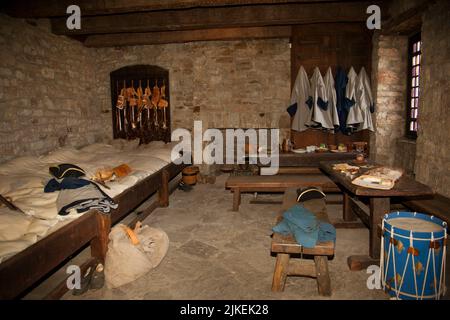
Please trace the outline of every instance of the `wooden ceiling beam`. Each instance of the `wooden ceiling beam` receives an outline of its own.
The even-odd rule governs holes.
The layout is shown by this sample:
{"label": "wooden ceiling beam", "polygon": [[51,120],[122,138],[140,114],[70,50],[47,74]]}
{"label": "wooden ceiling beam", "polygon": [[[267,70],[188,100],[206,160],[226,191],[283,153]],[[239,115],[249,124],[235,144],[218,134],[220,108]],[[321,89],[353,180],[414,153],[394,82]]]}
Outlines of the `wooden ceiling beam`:
{"label": "wooden ceiling beam", "polygon": [[342,2],[346,0],[175,0],[79,0],[75,1],[71,0],[41,0],[37,1],[23,0],[2,0],[0,6],[3,12],[15,17],[22,18],[38,18],[61,17],[66,16],[66,8],[72,4],[76,4],[80,6],[82,14],[86,16],[97,15],[119,14],[135,12],[141,12],[161,10],[170,10],[209,7],[272,4],[301,3],[307,2],[311,3],[332,2]]}
{"label": "wooden ceiling beam", "polygon": [[200,30],[174,31],[143,33],[112,34],[98,35],[89,35],[84,42],[84,46],[91,47],[127,46],[132,45],[149,45],[175,43],[181,43],[197,41],[231,40],[254,39],[287,38],[291,36],[291,26],[277,26],[273,27],[261,27],[239,28],[205,29]]}
{"label": "wooden ceiling beam", "polygon": [[117,15],[113,15],[89,17],[82,17],[80,29],[69,30],[66,26],[66,18],[52,19],[52,30],[54,34],[69,35],[119,33],[174,31],[214,28],[247,27],[302,24],[311,23],[336,22],[361,22],[367,19],[366,9],[373,1],[365,1],[363,2],[283,4],[211,8],[201,8],[180,10],[158,11]]}

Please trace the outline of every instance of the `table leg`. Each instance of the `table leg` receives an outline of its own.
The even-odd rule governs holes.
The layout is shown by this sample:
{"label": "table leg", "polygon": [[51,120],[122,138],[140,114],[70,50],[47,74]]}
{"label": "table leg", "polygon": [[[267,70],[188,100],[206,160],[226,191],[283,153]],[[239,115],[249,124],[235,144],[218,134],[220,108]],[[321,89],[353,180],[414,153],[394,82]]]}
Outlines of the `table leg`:
{"label": "table leg", "polygon": [[369,241],[369,255],[365,256],[361,255],[348,257],[348,263],[350,270],[355,271],[365,269],[371,265],[379,264],[380,249],[380,241],[379,237],[377,233],[377,225],[381,223],[383,215],[390,211],[390,198],[386,197],[387,198],[370,198],[370,218]]}
{"label": "table leg", "polygon": [[379,237],[377,233],[377,225],[381,224],[383,216],[390,211],[390,197],[384,198],[370,198],[370,236],[369,255],[373,258],[378,259],[380,254],[380,241]]}
{"label": "table leg", "polygon": [[241,197],[240,190],[239,188],[235,188],[233,194],[234,192],[233,199],[233,211],[239,211],[239,206],[241,202]]}
{"label": "table leg", "polygon": [[350,202],[350,197],[345,191],[343,194],[343,220],[346,221],[355,221],[356,219],[356,217],[351,207]]}

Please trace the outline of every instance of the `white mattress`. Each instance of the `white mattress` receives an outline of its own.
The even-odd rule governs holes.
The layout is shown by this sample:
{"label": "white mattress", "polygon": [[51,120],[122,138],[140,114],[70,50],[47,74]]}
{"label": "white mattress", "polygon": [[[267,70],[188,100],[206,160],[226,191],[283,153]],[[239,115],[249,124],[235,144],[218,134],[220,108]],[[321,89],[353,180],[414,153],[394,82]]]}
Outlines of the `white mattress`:
{"label": "white mattress", "polygon": [[124,163],[128,164],[133,171],[128,175],[116,181],[107,183],[110,189],[102,188],[103,191],[111,197],[115,197],[141,180],[149,176],[171,162],[171,151],[174,143],[165,144],[161,141],[155,141],[145,145],[139,146],[133,141],[116,140],[111,144],[93,144],[80,149],[70,148],[62,148],[41,157],[20,157],[0,165],[0,194],[10,198],[25,214],[0,206],[0,263],[9,257],[21,251],[67,223],[67,219],[75,219],[57,215],[56,200],[59,192],[44,193],[44,186],[52,177],[49,173],[49,166],[61,163],[72,163],[85,170],[87,177],[93,176],[98,169],[117,166]]}

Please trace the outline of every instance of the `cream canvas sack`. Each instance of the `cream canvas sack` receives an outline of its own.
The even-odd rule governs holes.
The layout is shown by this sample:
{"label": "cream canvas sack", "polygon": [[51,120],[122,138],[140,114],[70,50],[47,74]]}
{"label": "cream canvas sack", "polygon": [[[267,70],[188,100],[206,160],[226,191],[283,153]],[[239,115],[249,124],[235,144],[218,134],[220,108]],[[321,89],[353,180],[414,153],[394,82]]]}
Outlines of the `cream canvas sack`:
{"label": "cream canvas sack", "polygon": [[108,288],[115,288],[131,282],[146,274],[152,269],[158,266],[166,254],[169,246],[169,240],[167,234],[160,229],[154,228],[138,223],[134,230],[123,224],[119,224],[111,229],[109,236],[109,240],[108,249],[105,262],[105,279]]}

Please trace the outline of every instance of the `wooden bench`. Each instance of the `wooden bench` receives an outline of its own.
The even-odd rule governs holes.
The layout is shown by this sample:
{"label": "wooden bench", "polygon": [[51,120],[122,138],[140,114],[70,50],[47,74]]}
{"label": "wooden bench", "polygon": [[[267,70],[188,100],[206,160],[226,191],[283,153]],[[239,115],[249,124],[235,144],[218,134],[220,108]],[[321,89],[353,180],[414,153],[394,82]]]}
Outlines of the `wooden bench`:
{"label": "wooden bench", "polygon": [[440,194],[436,194],[433,198],[425,199],[416,199],[403,201],[402,204],[408,208],[416,212],[426,213],[437,217],[448,223],[449,225],[450,221],[450,199]]}
{"label": "wooden bench", "polygon": [[[272,291],[278,292],[283,291],[287,276],[304,276],[316,278],[318,287],[318,291],[320,295],[327,296],[331,296],[331,286],[328,268],[328,257],[334,256],[335,250],[335,243],[332,241],[320,242],[313,248],[306,248],[298,244],[292,235],[284,236],[275,232],[272,237],[271,252],[277,254],[275,268],[273,276]],[[329,222],[326,210],[325,199],[315,199],[304,203],[305,208],[316,214],[317,219],[322,221]],[[282,215],[284,211],[296,204],[296,188],[290,188],[285,191],[283,200],[282,209],[277,219],[277,223],[282,220]],[[291,260],[291,255],[300,256],[299,259]],[[309,258],[312,257],[313,261],[303,258]]]}
{"label": "wooden bench", "polygon": [[340,192],[340,190],[334,182],[324,175],[319,175],[309,174],[307,175],[285,175],[259,176],[230,176],[225,183],[225,187],[233,192],[233,211],[238,211],[241,200],[241,192],[283,192],[288,188],[295,188],[311,186],[321,187],[324,192]]}

